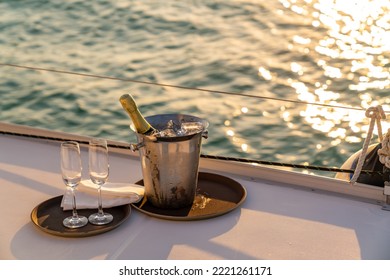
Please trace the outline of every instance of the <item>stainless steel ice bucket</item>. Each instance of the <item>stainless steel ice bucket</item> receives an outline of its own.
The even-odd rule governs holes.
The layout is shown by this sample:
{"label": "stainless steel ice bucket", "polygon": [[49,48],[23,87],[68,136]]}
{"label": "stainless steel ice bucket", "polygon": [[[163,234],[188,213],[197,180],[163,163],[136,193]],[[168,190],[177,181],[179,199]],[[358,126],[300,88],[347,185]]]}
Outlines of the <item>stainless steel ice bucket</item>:
{"label": "stainless steel ice bucket", "polygon": [[203,124],[201,131],[191,134],[183,136],[163,137],[148,136],[136,133],[138,144],[131,144],[133,150],[138,150],[140,154],[145,192],[148,201],[156,207],[163,208],[179,208],[188,206],[192,204],[194,200],[196,192],[201,145],[202,137],[207,138],[207,133],[208,122],[195,116],[179,114],[165,114],[146,117],[146,120],[156,129],[161,130],[171,119],[176,125],[185,122],[199,122]]}

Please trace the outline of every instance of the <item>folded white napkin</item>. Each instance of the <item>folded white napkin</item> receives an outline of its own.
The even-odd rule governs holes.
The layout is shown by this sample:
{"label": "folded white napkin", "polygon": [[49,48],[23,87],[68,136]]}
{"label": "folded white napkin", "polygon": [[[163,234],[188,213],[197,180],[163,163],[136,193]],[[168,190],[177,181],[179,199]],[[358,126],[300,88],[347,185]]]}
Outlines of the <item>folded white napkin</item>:
{"label": "folded white napkin", "polygon": [[[140,201],[143,197],[144,193],[144,187],[139,185],[134,184],[120,183],[112,183],[108,182],[103,185],[101,189],[102,197],[102,204],[103,208],[106,208],[133,203]],[[76,203],[77,209],[94,209],[98,207],[98,193],[97,186],[90,179],[81,181],[76,190]],[[67,189],[64,195],[62,200],[61,205],[64,211],[72,209],[72,194],[71,190]]]}

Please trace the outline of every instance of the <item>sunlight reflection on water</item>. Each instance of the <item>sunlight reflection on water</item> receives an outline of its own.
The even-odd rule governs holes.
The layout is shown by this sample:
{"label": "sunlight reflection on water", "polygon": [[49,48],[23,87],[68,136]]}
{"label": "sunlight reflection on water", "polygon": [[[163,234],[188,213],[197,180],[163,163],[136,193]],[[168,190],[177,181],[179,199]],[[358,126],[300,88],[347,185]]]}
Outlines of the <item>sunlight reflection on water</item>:
{"label": "sunlight reflection on water", "polygon": [[[319,81],[315,83],[315,88],[302,81],[290,80],[290,86],[294,88],[300,100],[310,102],[316,102],[344,106],[349,106],[355,104],[353,99],[342,101],[337,89],[333,89],[333,82],[341,78],[352,80],[347,88],[358,93],[354,97],[358,96],[361,101],[359,105],[364,109],[390,100],[385,96],[371,96],[369,89],[385,89],[389,87],[390,79],[388,68],[389,59],[383,55],[390,50],[390,17],[388,1],[372,1],[368,0],[360,1],[328,1],[324,0],[316,1],[307,0],[303,1],[280,1],[293,11],[300,14],[311,15],[312,19],[312,25],[316,27],[324,26],[328,29],[326,37],[319,40],[317,45],[310,44],[314,41],[312,39],[299,36],[294,36],[294,43],[301,45],[307,45],[310,52],[316,52],[316,63],[323,69],[324,75],[331,78],[324,83]],[[331,108],[308,105],[300,114],[314,129],[325,133],[328,137],[356,144],[362,140],[368,128],[364,111],[349,110],[340,108]],[[305,76],[305,68],[296,62],[291,62],[291,70]],[[349,125],[345,127],[339,127],[342,122]],[[388,124],[384,123],[384,130],[390,128]],[[383,105],[385,111],[390,109],[388,105]],[[345,72],[345,64],[349,64],[349,69]],[[333,145],[337,145],[341,141],[332,141]],[[359,136],[349,135],[351,131]]]}

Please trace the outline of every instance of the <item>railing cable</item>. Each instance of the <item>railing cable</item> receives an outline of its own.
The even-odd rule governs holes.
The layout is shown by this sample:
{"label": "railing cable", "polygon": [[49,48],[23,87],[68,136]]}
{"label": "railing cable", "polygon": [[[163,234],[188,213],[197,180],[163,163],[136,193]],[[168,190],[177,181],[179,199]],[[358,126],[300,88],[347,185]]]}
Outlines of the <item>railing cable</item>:
{"label": "railing cable", "polygon": [[5,63],[0,63],[0,66],[5,66],[24,69],[37,71],[41,71],[57,73],[61,74],[74,75],[92,78],[104,79],[136,83],[149,85],[154,86],[176,88],[180,89],[212,93],[229,95],[236,96],[247,97],[259,99],[263,99],[286,102],[300,104],[334,108],[342,109],[355,110],[365,111],[365,109],[361,107],[354,107],[338,105],[312,102],[309,102],[298,100],[287,99],[274,97],[262,96],[252,94],[248,94],[237,92],[232,92],[217,90],[184,86],[153,82],[143,81],[133,79],[113,77],[109,76],[92,74],[63,70],[29,66],[15,64]]}

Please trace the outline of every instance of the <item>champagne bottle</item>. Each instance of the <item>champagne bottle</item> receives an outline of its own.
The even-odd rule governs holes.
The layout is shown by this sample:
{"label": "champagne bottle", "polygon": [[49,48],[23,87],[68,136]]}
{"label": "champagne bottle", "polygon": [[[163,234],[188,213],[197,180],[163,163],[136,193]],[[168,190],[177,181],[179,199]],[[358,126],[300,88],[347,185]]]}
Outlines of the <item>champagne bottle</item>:
{"label": "champagne bottle", "polygon": [[138,109],[138,108],[133,98],[130,94],[125,94],[121,96],[119,100],[122,106],[131,118],[137,133],[146,135],[150,135],[156,131],[150,124],[142,115]]}

